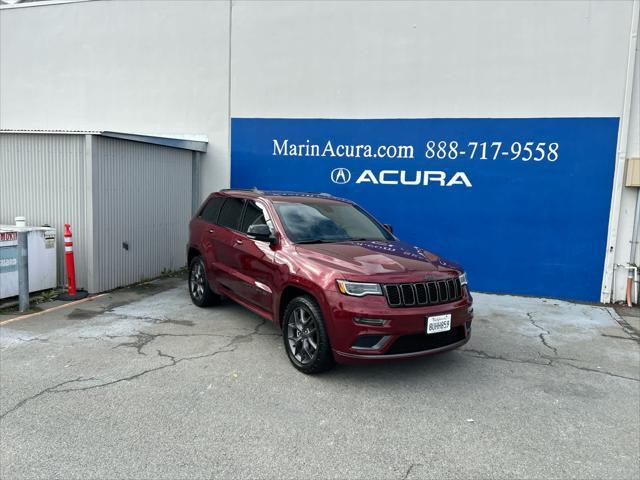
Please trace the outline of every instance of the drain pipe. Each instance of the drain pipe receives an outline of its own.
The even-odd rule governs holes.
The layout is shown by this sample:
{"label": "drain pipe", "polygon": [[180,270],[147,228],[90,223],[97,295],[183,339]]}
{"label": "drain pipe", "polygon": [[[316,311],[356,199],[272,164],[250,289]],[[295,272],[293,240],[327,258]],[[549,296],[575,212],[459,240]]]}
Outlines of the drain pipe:
{"label": "drain pipe", "polygon": [[627,282],[626,293],[626,302],[628,307],[632,307],[634,299],[637,304],[636,295],[636,290],[635,286],[637,282],[637,267],[628,263],[626,267],[628,270]]}
{"label": "drain pipe", "polygon": [[627,266],[628,270],[626,296],[627,306],[631,307],[633,303],[638,303],[637,280],[638,271],[637,262],[638,239],[640,227],[640,188],[638,188],[635,209],[634,221],[630,252],[630,260]]}

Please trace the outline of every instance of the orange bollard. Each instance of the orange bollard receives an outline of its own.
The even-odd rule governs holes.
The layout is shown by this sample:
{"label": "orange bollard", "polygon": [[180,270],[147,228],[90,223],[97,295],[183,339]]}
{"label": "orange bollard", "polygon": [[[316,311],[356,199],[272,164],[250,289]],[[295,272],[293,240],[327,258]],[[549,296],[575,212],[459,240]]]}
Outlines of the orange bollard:
{"label": "orange bollard", "polygon": [[77,290],[75,274],[75,266],[73,249],[72,234],[70,228],[70,224],[65,224],[64,237],[65,259],[68,282],[68,290],[67,294],[62,294],[57,297],[58,300],[68,301],[81,299],[88,296],[88,292],[81,290]]}
{"label": "orange bollard", "polygon": [[67,272],[68,284],[68,296],[75,296],[77,292],[76,288],[75,271],[75,265],[74,260],[73,249],[72,234],[70,230],[70,224],[65,224],[64,238],[65,254],[66,268]]}

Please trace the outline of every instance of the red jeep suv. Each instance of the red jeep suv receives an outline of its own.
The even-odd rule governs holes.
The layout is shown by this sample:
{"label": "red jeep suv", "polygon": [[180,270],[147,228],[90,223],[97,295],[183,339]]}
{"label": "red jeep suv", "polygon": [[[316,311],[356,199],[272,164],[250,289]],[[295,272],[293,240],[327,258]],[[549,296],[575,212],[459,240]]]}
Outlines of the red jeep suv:
{"label": "red jeep suv", "polygon": [[465,273],[462,268],[427,251],[398,240],[389,225],[382,225],[355,203],[323,194],[260,191],[254,190],[224,190],[210,195],[190,223],[190,238],[188,246],[189,290],[192,302],[201,307],[217,303],[224,295],[282,328],[285,350],[292,364],[303,373],[316,373],[330,368],[334,362],[354,363],[416,357],[453,349],[466,343],[470,338],[473,307]]}

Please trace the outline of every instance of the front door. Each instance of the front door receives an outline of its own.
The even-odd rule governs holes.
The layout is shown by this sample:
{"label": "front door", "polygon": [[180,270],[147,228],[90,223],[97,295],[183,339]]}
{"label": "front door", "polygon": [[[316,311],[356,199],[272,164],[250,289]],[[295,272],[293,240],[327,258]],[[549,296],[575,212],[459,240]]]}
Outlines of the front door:
{"label": "front door", "polygon": [[267,225],[274,234],[273,226],[266,209],[260,202],[247,201],[242,223],[240,230],[243,238],[238,242],[234,246],[239,264],[240,275],[243,277],[244,281],[238,292],[248,301],[268,312],[272,313],[273,290],[275,267],[274,263],[275,253],[269,241],[261,241],[251,237],[250,230],[251,225]]}

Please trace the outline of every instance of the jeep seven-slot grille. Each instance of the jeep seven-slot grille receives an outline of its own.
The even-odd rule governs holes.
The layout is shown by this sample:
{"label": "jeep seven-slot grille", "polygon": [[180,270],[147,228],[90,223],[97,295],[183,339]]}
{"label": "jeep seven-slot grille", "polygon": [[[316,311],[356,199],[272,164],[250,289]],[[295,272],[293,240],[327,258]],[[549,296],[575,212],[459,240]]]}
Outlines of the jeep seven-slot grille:
{"label": "jeep seven-slot grille", "polygon": [[451,302],[459,300],[462,296],[462,290],[459,278],[451,278],[451,279],[423,282],[395,284],[387,284],[383,285],[383,290],[389,306],[394,307],[403,307],[433,305]]}

